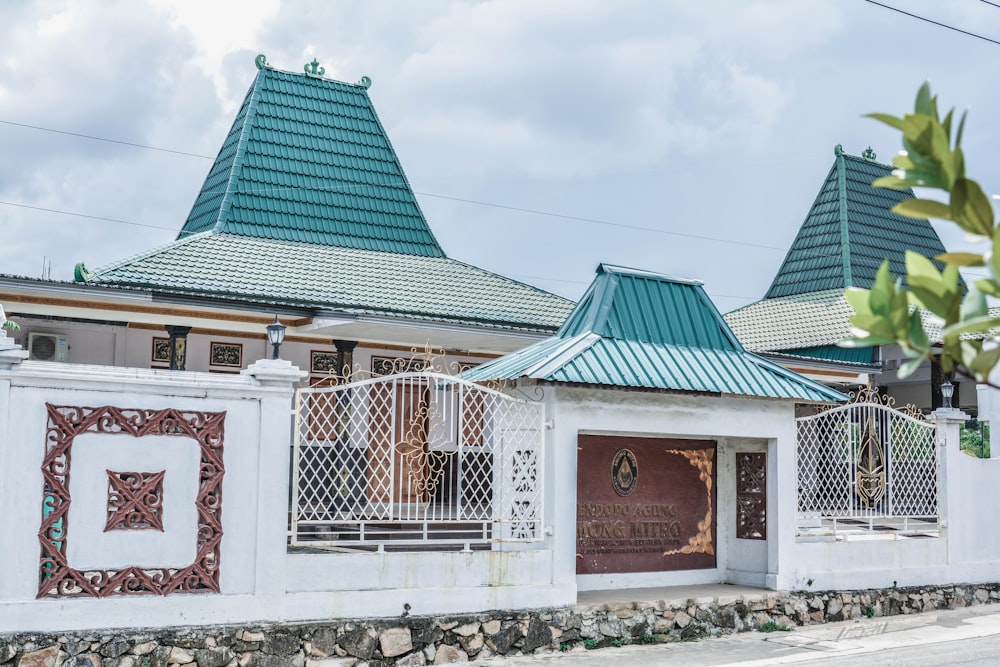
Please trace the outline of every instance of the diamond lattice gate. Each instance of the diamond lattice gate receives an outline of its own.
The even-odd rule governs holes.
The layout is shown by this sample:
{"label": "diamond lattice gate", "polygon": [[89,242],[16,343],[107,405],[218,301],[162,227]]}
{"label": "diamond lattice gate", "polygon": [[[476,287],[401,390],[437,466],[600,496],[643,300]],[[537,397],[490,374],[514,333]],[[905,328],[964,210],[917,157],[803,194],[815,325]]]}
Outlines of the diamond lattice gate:
{"label": "diamond lattice gate", "polygon": [[937,530],[939,517],[938,499],[939,475],[936,429],[915,408],[895,409],[891,398],[880,396],[872,389],[862,389],[849,404],[828,409],[818,414],[798,419],[798,535],[849,535],[853,533],[878,531],[900,535],[926,535]]}
{"label": "diamond lattice gate", "polygon": [[293,445],[291,545],[370,550],[473,547],[502,542],[533,542],[542,538],[544,412],[542,403],[525,400],[448,375],[425,371],[370,379],[333,387],[299,389],[296,400],[296,431]]}

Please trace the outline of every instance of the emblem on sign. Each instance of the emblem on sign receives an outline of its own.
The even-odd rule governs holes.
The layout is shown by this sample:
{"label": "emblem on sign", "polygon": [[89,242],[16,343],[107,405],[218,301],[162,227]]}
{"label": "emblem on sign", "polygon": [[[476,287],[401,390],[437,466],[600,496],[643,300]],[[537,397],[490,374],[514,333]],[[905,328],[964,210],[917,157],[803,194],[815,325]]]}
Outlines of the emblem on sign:
{"label": "emblem on sign", "polygon": [[638,467],[636,457],[632,451],[628,449],[620,449],[615,455],[612,462],[612,482],[614,490],[621,496],[627,496],[633,492],[637,483]]}

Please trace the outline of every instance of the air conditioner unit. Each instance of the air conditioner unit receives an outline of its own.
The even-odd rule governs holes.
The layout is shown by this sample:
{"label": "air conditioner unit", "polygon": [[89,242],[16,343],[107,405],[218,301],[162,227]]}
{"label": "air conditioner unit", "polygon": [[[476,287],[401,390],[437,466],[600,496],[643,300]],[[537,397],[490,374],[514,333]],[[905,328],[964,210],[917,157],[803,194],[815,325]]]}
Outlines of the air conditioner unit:
{"label": "air conditioner unit", "polygon": [[43,333],[29,333],[28,342],[29,358],[35,360],[65,362],[69,362],[69,344],[67,336]]}

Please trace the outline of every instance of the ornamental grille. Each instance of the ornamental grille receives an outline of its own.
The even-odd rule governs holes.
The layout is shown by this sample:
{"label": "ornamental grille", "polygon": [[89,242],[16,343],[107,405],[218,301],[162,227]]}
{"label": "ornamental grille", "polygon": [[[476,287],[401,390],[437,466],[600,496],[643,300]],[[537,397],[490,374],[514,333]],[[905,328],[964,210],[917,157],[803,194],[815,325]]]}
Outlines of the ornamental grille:
{"label": "ornamental grille", "polygon": [[798,534],[815,534],[873,530],[900,533],[918,533],[936,529],[938,520],[938,465],[936,428],[910,405],[904,410],[895,409],[891,397],[880,397],[871,387],[859,391],[851,403],[797,420]]}
{"label": "ornamental grille", "polygon": [[296,430],[293,448],[291,545],[300,546],[370,550],[429,548],[434,545],[470,548],[497,542],[528,542],[541,540],[544,421],[542,403],[523,400],[449,375],[422,369],[330,387],[298,389],[296,401]]}

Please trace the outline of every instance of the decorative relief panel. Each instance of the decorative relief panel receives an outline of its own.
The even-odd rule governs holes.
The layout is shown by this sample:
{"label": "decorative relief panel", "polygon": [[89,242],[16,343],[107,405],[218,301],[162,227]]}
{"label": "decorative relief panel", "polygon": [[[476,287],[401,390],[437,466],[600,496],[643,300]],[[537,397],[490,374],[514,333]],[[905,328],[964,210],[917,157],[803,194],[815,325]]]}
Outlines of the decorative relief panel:
{"label": "decorative relief panel", "polygon": [[337,373],[337,353],[324,351],[312,350],[311,355],[310,372],[315,374],[324,373]]}
{"label": "decorative relief panel", "polygon": [[[109,406],[95,408],[47,405],[48,419],[45,443],[46,451],[42,466],[44,502],[39,533],[40,562],[38,598],[85,597],[104,597],[112,595],[191,593],[219,592],[219,571],[220,563],[224,426],[226,413],[139,409],[125,409]],[[141,437],[148,436],[176,436],[194,439],[200,452],[198,488],[196,500],[197,528],[191,537],[195,542],[195,559],[190,564],[178,567],[128,567],[75,569],[67,561],[67,547],[71,534],[69,522],[71,457],[75,437],[87,433]],[[132,510],[141,516],[138,521],[149,522],[153,513],[147,496],[133,505],[112,503],[109,495],[108,522],[112,520],[111,514],[120,514],[123,522]],[[136,480],[138,487],[149,490],[158,489],[161,503],[163,472]],[[109,471],[109,494],[115,493],[116,482],[138,473],[117,473]],[[134,494],[142,492],[129,486],[130,480],[121,483]]]}
{"label": "decorative relief panel", "polygon": [[113,530],[134,530],[151,529],[163,531],[162,513],[163,509],[163,481],[166,470],[154,473],[146,472],[120,472],[107,470],[108,486],[107,520],[105,532]]}
{"label": "decorative relief panel", "polygon": [[210,365],[238,368],[242,367],[242,344],[236,343],[210,342]]}
{"label": "decorative relief panel", "polygon": [[736,453],[736,471],[737,483],[736,496],[737,510],[736,537],[740,539],[753,539],[762,540],[766,539],[766,478],[767,462],[765,453]]}
{"label": "decorative relief panel", "polygon": [[151,363],[156,364],[163,364],[168,365],[170,362],[171,345],[170,338],[154,337],[152,340]]}

